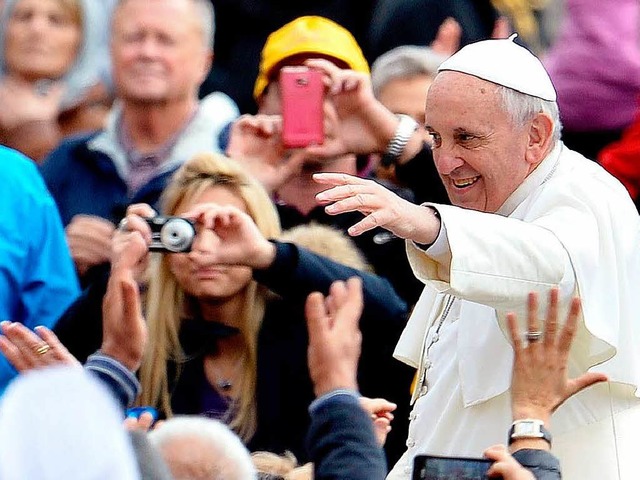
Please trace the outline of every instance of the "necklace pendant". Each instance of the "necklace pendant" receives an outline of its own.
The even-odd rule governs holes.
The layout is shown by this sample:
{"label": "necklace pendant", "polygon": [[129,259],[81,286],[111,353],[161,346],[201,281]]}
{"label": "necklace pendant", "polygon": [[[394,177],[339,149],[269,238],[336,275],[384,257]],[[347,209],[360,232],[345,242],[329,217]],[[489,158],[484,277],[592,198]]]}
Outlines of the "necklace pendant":
{"label": "necklace pendant", "polygon": [[232,387],[233,386],[231,381],[227,379],[222,379],[217,381],[217,387],[221,390],[225,392],[228,392]]}

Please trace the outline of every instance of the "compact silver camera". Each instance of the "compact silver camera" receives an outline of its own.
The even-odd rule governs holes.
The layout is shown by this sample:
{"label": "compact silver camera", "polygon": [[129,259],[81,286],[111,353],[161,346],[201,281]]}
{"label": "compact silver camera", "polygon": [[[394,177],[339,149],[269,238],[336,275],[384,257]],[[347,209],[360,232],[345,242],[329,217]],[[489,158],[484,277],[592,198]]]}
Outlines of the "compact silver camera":
{"label": "compact silver camera", "polygon": [[169,217],[158,216],[145,219],[151,228],[152,238],[149,248],[150,251],[168,253],[181,253],[190,251],[194,239],[196,234],[194,222],[188,219],[180,217]]}

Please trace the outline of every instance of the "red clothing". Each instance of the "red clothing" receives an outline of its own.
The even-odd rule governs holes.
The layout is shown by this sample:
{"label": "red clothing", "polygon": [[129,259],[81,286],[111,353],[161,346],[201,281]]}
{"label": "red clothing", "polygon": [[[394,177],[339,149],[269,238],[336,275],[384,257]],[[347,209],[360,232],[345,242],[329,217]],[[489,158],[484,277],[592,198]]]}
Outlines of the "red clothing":
{"label": "red clothing", "polygon": [[640,192],[640,109],[635,120],[624,132],[620,140],[612,143],[601,150],[598,156],[598,162],[608,171],[622,182],[627,189],[634,200],[638,199]]}

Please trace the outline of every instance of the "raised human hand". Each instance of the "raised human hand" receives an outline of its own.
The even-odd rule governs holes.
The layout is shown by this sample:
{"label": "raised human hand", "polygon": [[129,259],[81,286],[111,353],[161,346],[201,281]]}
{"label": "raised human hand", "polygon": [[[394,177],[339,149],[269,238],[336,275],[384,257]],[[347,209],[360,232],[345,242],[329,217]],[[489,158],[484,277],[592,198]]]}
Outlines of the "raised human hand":
{"label": "raised human hand", "polygon": [[112,240],[115,230],[115,225],[109,221],[99,217],[91,215],[80,214],[74,216],[69,224],[65,227],[65,233],[72,257],[79,275],[82,276],[93,266],[111,261]]}
{"label": "raised human hand", "polygon": [[55,365],[63,365],[80,366],[79,362],[62,344],[51,330],[43,326],[36,327],[35,332],[18,322],[3,321],[0,325],[0,351],[17,371],[22,373],[29,370],[42,368]]}
{"label": "raised human hand", "polygon": [[136,282],[143,282],[149,261],[149,245],[151,241],[151,229],[144,219],[156,216],[155,210],[147,204],[141,203],[129,205],[126,216],[113,234],[111,257],[112,271],[125,269],[131,271]]}
{"label": "raised human hand", "polygon": [[439,27],[434,40],[429,46],[437,53],[447,56],[453,55],[459,48],[462,34],[462,28],[458,22],[452,17],[447,17]]}
{"label": "raised human hand", "polygon": [[191,259],[204,267],[212,265],[242,265],[254,268],[265,268],[269,266],[275,257],[275,246],[265,238],[251,217],[245,212],[233,205],[220,205],[213,203],[202,203],[183,213],[184,217],[194,220],[198,226],[198,232],[192,246],[192,251],[188,254]]}
{"label": "raised human hand", "polygon": [[273,193],[286,184],[286,182],[301,171],[304,161],[308,156],[304,150],[298,149],[288,150],[283,147],[281,138],[282,120],[281,115],[251,115],[245,114],[234,122],[231,129],[230,139],[226,154],[241,163],[253,176],[259,180],[268,192]]}
{"label": "raised human hand", "polygon": [[512,28],[508,18],[502,15],[496,19],[492,33],[490,38],[499,39],[504,39],[509,37],[512,33]]}
{"label": "raised human hand", "polygon": [[133,276],[131,270],[121,269],[112,272],[108,282],[107,291],[103,299],[102,311],[103,317],[103,341],[100,349],[102,353],[117,360],[132,372],[136,372],[140,367],[146,344],[148,332],[145,320],[142,314],[141,298],[138,285]]}
{"label": "raised human hand", "polygon": [[31,83],[12,77],[6,76],[0,83],[0,119],[0,129],[10,130],[26,123],[35,122],[57,122],[57,118],[60,112],[61,104],[65,89],[64,85],[58,82],[53,82],[45,88],[34,87]]}
{"label": "raised human hand", "polygon": [[307,298],[305,309],[309,335],[308,356],[309,369],[316,396],[320,396],[333,390],[340,389],[358,390],[357,381],[357,369],[361,348],[362,336],[358,326],[363,307],[362,282],[359,277],[353,277],[345,281],[337,281],[332,284],[327,298],[321,292],[313,292]]}
{"label": "raised human hand", "polygon": [[538,298],[536,293],[529,293],[528,305],[527,332],[534,332],[527,344],[523,341],[522,334],[519,330],[516,315],[512,313],[507,314],[507,322],[514,351],[514,359],[511,390],[512,411],[514,420],[529,418],[542,420],[548,426],[551,415],[560,405],[570,397],[595,383],[607,381],[607,375],[600,373],[587,372],[574,379],[568,379],[568,361],[571,345],[576,333],[581,308],[579,298],[573,298],[564,326],[559,329],[558,322],[558,312],[559,292],[557,288],[552,288],[549,295],[549,305],[543,330],[538,314]]}
{"label": "raised human hand", "polygon": [[114,257],[106,293],[103,299],[102,311],[103,317],[103,340],[101,348],[102,353],[116,359],[134,373],[140,367],[147,340],[147,326],[143,316],[139,288],[136,277],[140,275],[141,265],[145,265],[148,255],[149,227],[136,213],[151,213],[149,206],[144,204],[130,207],[125,228],[119,228],[117,238],[114,242]]}
{"label": "raised human hand", "polygon": [[392,412],[398,408],[396,404],[382,398],[371,398],[360,396],[360,406],[370,415],[374,425],[374,431],[379,445],[383,446],[386,440],[388,434],[391,430],[391,423],[394,417]]}
{"label": "raised human hand", "polygon": [[332,187],[316,195],[318,203],[325,206],[325,211],[331,215],[335,215],[347,212],[358,211],[364,215],[363,219],[348,229],[349,235],[356,236],[377,227],[385,228],[401,238],[413,240],[418,243],[428,244],[433,242],[437,237],[440,227],[440,221],[435,215],[432,209],[414,204],[403,199],[375,181],[341,173],[319,173],[313,175],[314,181]]}

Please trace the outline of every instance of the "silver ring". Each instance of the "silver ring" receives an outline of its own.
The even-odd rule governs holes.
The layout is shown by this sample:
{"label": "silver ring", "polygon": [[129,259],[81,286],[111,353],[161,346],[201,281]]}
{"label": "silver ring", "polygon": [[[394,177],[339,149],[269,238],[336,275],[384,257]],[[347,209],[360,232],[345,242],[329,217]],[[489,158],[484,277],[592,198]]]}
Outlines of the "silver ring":
{"label": "silver ring", "polygon": [[126,217],[119,222],[117,229],[122,232],[127,232],[129,231],[128,226],[128,222]]}
{"label": "silver ring", "polygon": [[535,342],[539,340],[542,337],[543,333],[542,331],[529,331],[527,332],[526,332],[525,336],[528,342]]}

